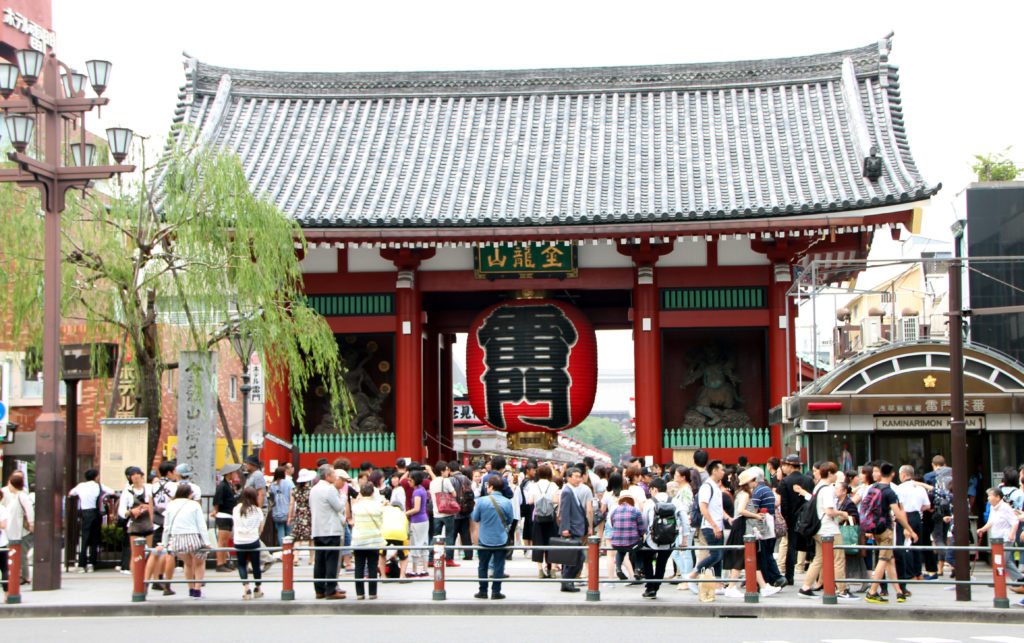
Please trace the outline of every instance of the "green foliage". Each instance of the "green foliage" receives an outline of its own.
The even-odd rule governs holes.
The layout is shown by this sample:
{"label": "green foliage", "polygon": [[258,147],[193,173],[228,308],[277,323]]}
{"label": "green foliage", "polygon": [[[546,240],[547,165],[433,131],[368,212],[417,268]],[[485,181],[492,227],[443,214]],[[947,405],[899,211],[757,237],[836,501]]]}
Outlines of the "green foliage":
{"label": "green foliage", "polygon": [[618,462],[622,457],[630,452],[630,445],[628,439],[623,433],[618,423],[605,418],[590,416],[575,428],[566,431],[566,435],[607,453],[611,456],[613,462]]}
{"label": "green foliage", "polygon": [[1002,181],[1013,181],[1023,172],[1024,168],[1019,167],[1010,159],[1006,155],[1011,148],[1007,148],[1004,152],[993,154],[975,155],[975,163],[971,166],[977,177],[979,182]]}
{"label": "green foliage", "polygon": [[[292,419],[302,419],[302,394],[313,375],[322,377],[340,427],[344,425],[351,401],[341,379],[342,369],[335,337],[325,320],[306,305],[295,244],[304,244],[299,225],[276,208],[266,197],[253,195],[238,157],[224,150],[189,144],[190,136],[178,136],[183,143],[172,148],[155,170],[144,171],[141,181],[113,185],[113,195],[69,193],[62,224],[63,320],[86,327],[86,341],[122,341],[131,355],[142,402],[137,415],[150,418],[150,458],[160,431],[160,379],[165,355],[175,359],[179,350],[208,350],[234,331],[251,337],[265,367],[267,382],[285,382],[292,398]],[[0,256],[10,269],[0,272],[0,292],[11,292],[10,311],[15,330],[37,346],[42,332],[42,289],[43,225],[37,194],[0,183]],[[185,332],[167,332],[167,326],[158,327],[158,313],[170,313],[185,323]],[[231,351],[219,359],[239,359]]]}
{"label": "green foliage", "polygon": [[125,536],[124,529],[113,524],[110,524],[101,526],[100,539],[100,546],[103,551],[120,551],[123,546]]}

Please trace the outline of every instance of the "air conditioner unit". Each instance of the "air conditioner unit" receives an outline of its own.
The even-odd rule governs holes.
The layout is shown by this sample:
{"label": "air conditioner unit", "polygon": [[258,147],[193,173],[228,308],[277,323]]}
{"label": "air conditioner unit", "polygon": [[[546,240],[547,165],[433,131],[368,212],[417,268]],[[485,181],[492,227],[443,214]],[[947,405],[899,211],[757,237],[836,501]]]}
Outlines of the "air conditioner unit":
{"label": "air conditioner unit", "polygon": [[919,340],[919,321],[917,316],[912,317],[903,317],[898,320],[897,329],[897,341],[908,342],[914,342]]}
{"label": "air conditioner unit", "polygon": [[861,341],[862,347],[867,348],[883,344],[881,321],[879,317],[867,317],[861,321]]}
{"label": "air conditioner unit", "polygon": [[822,432],[826,432],[828,427],[828,419],[806,419],[801,421],[801,430],[806,433],[816,432],[814,433]]}

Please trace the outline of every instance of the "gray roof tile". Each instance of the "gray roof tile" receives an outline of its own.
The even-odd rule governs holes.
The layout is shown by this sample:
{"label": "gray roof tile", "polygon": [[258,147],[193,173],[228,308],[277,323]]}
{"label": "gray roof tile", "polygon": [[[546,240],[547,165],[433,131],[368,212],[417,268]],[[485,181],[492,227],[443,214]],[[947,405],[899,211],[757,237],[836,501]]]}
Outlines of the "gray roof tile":
{"label": "gray roof tile", "polygon": [[[777,214],[828,212],[923,200],[939,189],[923,181],[909,152],[900,98],[897,68],[888,64],[889,39],[859,49],[795,58],[724,63],[635,67],[499,71],[366,73],[289,73],[220,68],[190,59],[175,121],[189,124],[240,155],[251,185],[307,227],[527,225],[762,217]],[[874,183],[863,178],[860,142],[877,147],[884,162],[882,177]],[[844,97],[843,61],[853,73]]]}

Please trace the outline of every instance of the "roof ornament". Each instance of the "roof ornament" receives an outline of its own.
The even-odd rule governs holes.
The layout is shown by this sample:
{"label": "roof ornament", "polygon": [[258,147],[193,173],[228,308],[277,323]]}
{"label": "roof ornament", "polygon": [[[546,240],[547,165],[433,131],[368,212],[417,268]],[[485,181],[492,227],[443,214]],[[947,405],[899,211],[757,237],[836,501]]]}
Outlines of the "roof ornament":
{"label": "roof ornament", "polygon": [[878,155],[878,149],[875,145],[870,148],[870,155],[864,159],[863,168],[864,177],[870,181],[875,182],[881,177],[883,168],[883,161]]}

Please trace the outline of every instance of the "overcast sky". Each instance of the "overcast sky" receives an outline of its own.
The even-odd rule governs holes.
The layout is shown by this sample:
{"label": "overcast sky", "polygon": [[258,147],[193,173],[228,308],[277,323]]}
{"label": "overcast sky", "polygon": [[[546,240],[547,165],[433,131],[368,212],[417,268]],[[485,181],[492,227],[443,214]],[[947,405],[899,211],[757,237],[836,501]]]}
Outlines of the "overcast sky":
{"label": "overcast sky", "polygon": [[518,0],[502,2],[464,1],[356,2],[233,0],[52,0],[58,56],[74,66],[91,57],[105,57],[115,63],[104,124],[117,121],[161,142],[166,134],[183,77],[182,51],[216,65],[262,69],[316,71],[440,70],[684,63],[803,55],[863,46],[895,31],[891,61],[900,66],[904,112],[913,153],[926,181],[945,186],[925,215],[925,234],[947,238],[956,207],[963,218],[962,199],[953,198],[973,179],[969,167],[974,154],[1013,148],[1010,157],[1024,163],[1024,84],[1021,79],[1023,3],[1008,0],[980,3],[864,2],[683,2]]}

